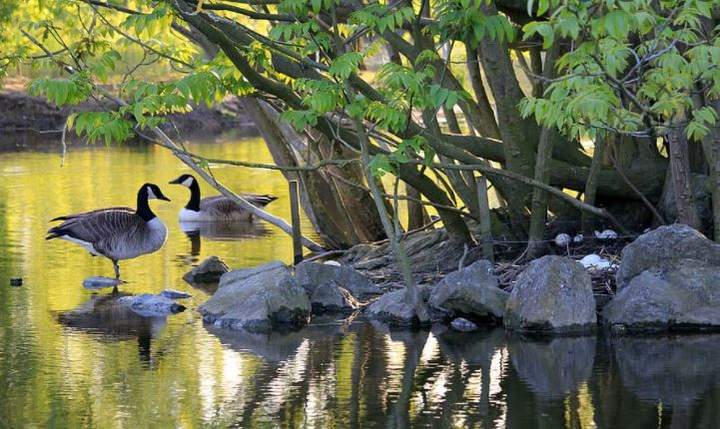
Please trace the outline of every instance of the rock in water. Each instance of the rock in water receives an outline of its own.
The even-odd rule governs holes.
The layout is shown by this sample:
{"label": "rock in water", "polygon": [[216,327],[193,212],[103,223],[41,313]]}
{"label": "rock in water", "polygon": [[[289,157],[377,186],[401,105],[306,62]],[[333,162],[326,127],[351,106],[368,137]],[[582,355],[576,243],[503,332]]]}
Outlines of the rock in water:
{"label": "rock in water", "polygon": [[551,333],[584,332],[592,330],[596,324],[596,312],[590,276],[581,264],[568,258],[556,256],[545,256],[531,262],[518,278],[506,304],[504,323],[507,329],[523,331],[535,331]]}
{"label": "rock in water", "polygon": [[427,288],[416,286],[417,290],[419,303],[418,308],[415,308],[412,297],[408,294],[406,289],[402,289],[386,293],[381,296],[366,308],[366,312],[369,318],[381,321],[391,325],[404,326],[410,326],[428,323],[430,322],[429,308],[425,302],[428,296]]}
{"label": "rock in water", "polygon": [[700,261],[687,259],[664,270],[655,269],[643,271],[640,275],[634,277],[603,309],[603,318],[606,323],[615,327],[617,331],[624,329],[632,331],[705,328],[720,328],[720,272],[717,267],[707,265]]}
{"label": "rock in water", "polygon": [[455,330],[463,332],[471,332],[477,330],[478,326],[474,323],[464,318],[455,318],[451,323],[451,325]]}
{"label": "rock in water", "polygon": [[216,256],[210,256],[197,266],[183,276],[183,279],[190,284],[197,283],[214,283],[218,282],[221,276],[229,271],[229,270],[226,264]]}
{"label": "rock in water", "polygon": [[623,250],[621,263],[617,274],[618,292],[603,310],[603,319],[615,332],[651,330],[720,328],[720,246],[706,238],[700,233],[685,225],[672,225],[662,227],[641,236]]}
{"label": "rock in water", "polygon": [[496,322],[503,318],[509,293],[499,288],[497,279],[493,273],[493,266],[488,260],[480,260],[460,270],[450,273],[432,288],[428,303],[435,312],[441,314],[445,313],[448,318],[463,316],[476,320]]}
{"label": "rock in water", "polygon": [[190,298],[192,296],[189,294],[184,292],[171,289],[164,289],[160,294],[160,295],[173,300],[180,299]]}
{"label": "rock in water", "polygon": [[313,313],[336,312],[352,312],[361,306],[348,290],[339,286],[333,281],[330,281],[315,287],[310,297],[311,306]]}
{"label": "rock in water", "polygon": [[374,295],[380,294],[381,290],[366,277],[352,267],[346,265],[324,264],[312,262],[302,262],[295,267],[295,275],[298,283],[312,294],[315,287],[331,281],[350,292],[354,297],[362,299]]}
{"label": "rock in water", "polygon": [[83,287],[87,289],[97,289],[109,287],[114,287],[119,285],[123,283],[122,281],[117,279],[108,277],[100,276],[95,276],[87,278],[83,281]]}
{"label": "rock in water", "polygon": [[218,291],[207,301],[199,309],[205,321],[218,326],[234,329],[243,329],[254,332],[266,332],[278,326],[303,326],[308,322],[311,308],[309,299],[304,289],[300,287],[292,276],[289,267],[277,261],[250,269],[230,271],[221,277]]}
{"label": "rock in water", "polygon": [[175,302],[171,299],[161,295],[144,294],[142,295],[134,295],[122,297],[117,300],[118,303],[127,307],[136,313],[142,316],[159,316],[178,313],[184,311],[185,307]]}

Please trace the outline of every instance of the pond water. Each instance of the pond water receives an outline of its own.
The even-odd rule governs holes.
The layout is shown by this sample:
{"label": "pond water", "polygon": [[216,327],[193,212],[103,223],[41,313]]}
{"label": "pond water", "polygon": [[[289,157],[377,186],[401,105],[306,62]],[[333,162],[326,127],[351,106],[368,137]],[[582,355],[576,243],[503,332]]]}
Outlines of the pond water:
{"label": "pond water", "polygon": [[[159,428],[172,427],[385,427],[572,428],[717,427],[720,422],[720,335],[609,339],[594,336],[539,341],[507,336],[501,329],[466,335],[448,331],[390,332],[382,326],[356,320],[317,320],[302,331],[265,336],[234,333],[205,326],[195,310],[213,291],[192,288],[181,276],[205,256],[218,255],[233,267],[246,267],[276,259],[291,261],[291,240],[270,227],[257,224],[229,240],[227,231],[205,231],[189,236],[177,225],[176,214],[188,197],[187,190],[165,184],[186,169],[166,151],[156,147],[71,147],[62,167],[58,153],[25,152],[0,154],[0,352],[0,428],[37,427]],[[146,181],[157,182],[173,202],[153,202],[153,207],[169,228],[168,242],[160,252],[122,263],[125,294],[155,293],[170,287],[193,294],[186,312],[164,318],[144,318],[113,306],[109,291],[86,290],[81,283],[87,276],[112,274],[112,265],[67,242],[43,240],[51,217],[94,208],[134,203],[137,186]],[[220,179],[238,192],[273,193],[281,198],[268,207],[272,213],[289,218],[286,183],[278,172],[225,168],[215,170]],[[260,140],[250,139],[191,146],[205,155],[266,162],[271,159]],[[12,277],[23,277],[22,287],[9,286]]]}

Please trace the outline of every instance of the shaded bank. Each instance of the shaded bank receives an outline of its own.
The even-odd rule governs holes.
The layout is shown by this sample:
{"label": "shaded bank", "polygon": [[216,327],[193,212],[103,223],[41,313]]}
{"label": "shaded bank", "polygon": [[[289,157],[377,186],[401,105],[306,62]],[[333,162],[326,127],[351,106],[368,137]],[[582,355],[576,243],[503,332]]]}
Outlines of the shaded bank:
{"label": "shaded bank", "polygon": [[[20,91],[0,91],[0,132],[3,138],[0,142],[0,150],[42,149],[56,146],[60,140],[62,129],[68,116],[76,111],[103,111],[112,110],[114,106],[105,101],[90,100],[77,106],[58,107],[42,97],[36,97]],[[258,136],[257,129],[241,105],[232,97],[220,103],[209,108],[204,105],[193,106],[193,110],[183,114],[172,114],[167,116],[167,122],[161,127],[174,138],[198,140],[208,139],[230,131],[239,136]],[[79,141],[74,132],[68,132],[68,142]]]}

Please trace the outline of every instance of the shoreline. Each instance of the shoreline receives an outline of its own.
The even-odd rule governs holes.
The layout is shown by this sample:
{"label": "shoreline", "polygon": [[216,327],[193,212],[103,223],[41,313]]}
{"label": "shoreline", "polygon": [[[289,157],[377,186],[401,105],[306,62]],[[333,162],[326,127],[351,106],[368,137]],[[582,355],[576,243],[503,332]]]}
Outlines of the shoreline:
{"label": "shoreline", "polygon": [[[0,151],[45,150],[57,147],[67,117],[74,112],[102,110],[111,108],[109,103],[92,100],[77,105],[57,107],[42,97],[31,96],[27,92],[15,90],[0,90]],[[168,121],[161,127],[173,138],[194,139],[209,140],[229,132],[234,133],[241,137],[254,137],[259,135],[254,123],[234,98],[229,98],[209,108],[205,105],[193,106],[192,111],[181,114],[172,114],[167,116]],[[69,143],[73,143],[83,141],[72,131],[65,137]],[[139,137],[129,141],[130,144],[140,142]]]}

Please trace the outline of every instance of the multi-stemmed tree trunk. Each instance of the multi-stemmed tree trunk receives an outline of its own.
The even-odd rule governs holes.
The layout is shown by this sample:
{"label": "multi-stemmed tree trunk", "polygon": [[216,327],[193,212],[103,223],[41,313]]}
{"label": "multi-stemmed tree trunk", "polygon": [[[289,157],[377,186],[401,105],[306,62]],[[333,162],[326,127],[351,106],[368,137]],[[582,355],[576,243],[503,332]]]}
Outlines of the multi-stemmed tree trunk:
{"label": "multi-stemmed tree trunk", "polygon": [[[253,90],[243,102],[264,137],[276,164],[285,168],[285,177],[297,179],[302,183],[304,209],[326,243],[333,247],[345,247],[390,235],[392,241],[400,239],[397,223],[386,225],[396,216],[374,169],[389,170],[407,188],[410,230],[428,222],[419,202],[435,206],[450,239],[457,243],[475,244],[465,220],[479,217],[474,172],[481,171],[505,204],[513,234],[536,243],[545,239],[545,220],[549,213],[590,225],[590,216],[581,214],[577,208],[630,228],[642,228],[651,218],[663,190],[663,179],[670,176],[680,221],[700,227],[693,194],[691,169],[698,165],[708,166],[715,218],[720,219],[718,127],[714,127],[703,142],[702,150],[693,151],[687,146],[685,119],[665,134],[670,152],[663,154],[650,134],[614,132],[612,127],[601,128],[605,137],[595,143],[595,156],[588,156],[579,144],[580,137],[570,138],[519,113],[518,107],[527,96],[546,97],[555,59],[577,46],[571,43],[541,46],[538,38],[506,35],[533,20],[552,20],[552,15],[530,18],[525,1],[505,0],[478,3],[407,1],[385,4],[354,2],[284,2],[257,0],[203,2],[176,0],[164,4],[173,16],[172,28],[202,48],[207,59],[219,55]],[[366,52],[355,58],[361,38],[371,38],[390,52],[390,73],[364,73],[358,63],[372,64]],[[146,11],[159,6],[149,2],[141,12],[111,3],[80,0],[96,15],[99,8],[142,19],[152,18]],[[172,52],[165,52],[134,38],[128,39],[154,54],[174,61]],[[293,123],[295,130],[281,119],[301,113],[306,120]],[[507,19],[516,25],[498,36],[497,24]],[[626,100],[633,98],[624,85],[611,87]],[[185,71],[192,70],[195,64],[181,59]],[[264,23],[260,27],[249,24],[247,17]],[[654,118],[640,109],[639,115],[646,121]],[[413,83],[430,66],[433,72]],[[525,89],[521,73],[532,83]],[[699,97],[699,107],[712,102]],[[583,193],[582,203],[570,195]],[[385,160],[369,166],[368,161]]]}

